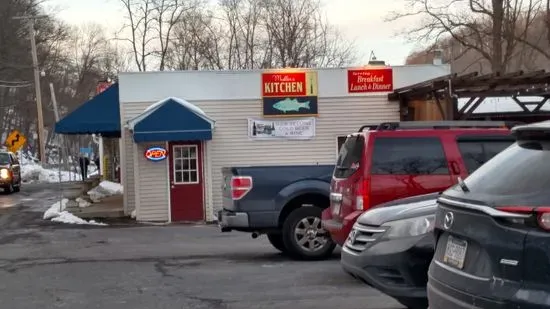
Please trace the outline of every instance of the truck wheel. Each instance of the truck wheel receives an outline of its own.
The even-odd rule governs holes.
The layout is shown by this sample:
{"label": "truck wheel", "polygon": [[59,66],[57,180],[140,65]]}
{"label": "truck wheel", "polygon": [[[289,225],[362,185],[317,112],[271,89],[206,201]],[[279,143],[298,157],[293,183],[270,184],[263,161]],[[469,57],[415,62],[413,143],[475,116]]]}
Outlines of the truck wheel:
{"label": "truck wheel", "polygon": [[332,240],[328,231],[324,230],[321,225],[321,216],[322,210],[317,207],[308,206],[298,208],[291,212],[283,223],[282,237],[288,253],[292,258],[303,260],[318,260],[328,258],[332,253],[336,245]]}
{"label": "truck wheel", "polygon": [[282,236],[282,234],[278,233],[277,234],[273,233],[269,233],[268,235],[267,233],[267,237],[272,246],[278,250],[284,253],[287,251],[284,244]]}

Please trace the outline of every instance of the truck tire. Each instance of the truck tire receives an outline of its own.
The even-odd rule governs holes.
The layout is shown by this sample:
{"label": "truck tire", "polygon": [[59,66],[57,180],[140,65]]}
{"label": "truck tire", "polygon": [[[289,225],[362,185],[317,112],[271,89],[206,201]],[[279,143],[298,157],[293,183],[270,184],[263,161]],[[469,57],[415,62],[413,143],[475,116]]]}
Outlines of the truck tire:
{"label": "truck tire", "polygon": [[287,251],[283,241],[282,234],[280,233],[271,233],[267,234],[267,237],[272,246],[278,250],[284,253]]}
{"label": "truck tire", "polygon": [[295,259],[304,260],[319,260],[328,258],[333,252],[336,245],[332,240],[328,231],[324,230],[321,225],[321,215],[322,211],[319,207],[307,206],[298,208],[292,211],[285,220],[283,224],[282,237],[289,256]]}

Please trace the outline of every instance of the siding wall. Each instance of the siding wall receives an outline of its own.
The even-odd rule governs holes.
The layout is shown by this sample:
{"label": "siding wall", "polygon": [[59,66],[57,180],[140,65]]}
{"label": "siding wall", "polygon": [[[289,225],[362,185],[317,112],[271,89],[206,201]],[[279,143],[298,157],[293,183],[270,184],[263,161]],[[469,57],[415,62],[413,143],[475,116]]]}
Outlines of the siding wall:
{"label": "siding wall", "polygon": [[[248,117],[261,118],[261,100],[233,101],[202,101],[190,102],[196,105],[216,121],[213,140],[206,142],[205,171],[205,211],[207,220],[215,220],[214,213],[221,208],[221,168],[225,166],[244,165],[281,165],[304,164],[333,164],[337,155],[337,136],[345,135],[355,131],[362,125],[372,122],[389,121],[399,121],[398,103],[389,103],[384,96],[363,97],[325,98],[319,100],[319,116],[316,120],[316,138],[307,141],[291,140],[257,141],[249,140],[247,133]],[[136,219],[146,221],[168,221],[168,199],[169,182],[166,170],[167,161],[152,163],[137,155],[138,172],[134,174],[139,208]],[[154,102],[133,102],[123,104],[124,114],[130,117],[138,115]],[[134,155],[144,153],[146,146],[139,145],[136,152],[130,136],[126,149],[126,160],[134,161]],[[135,200],[128,200],[129,207],[135,207]],[[157,145],[165,143],[153,143],[148,145]],[[161,169],[160,164],[164,164]]]}

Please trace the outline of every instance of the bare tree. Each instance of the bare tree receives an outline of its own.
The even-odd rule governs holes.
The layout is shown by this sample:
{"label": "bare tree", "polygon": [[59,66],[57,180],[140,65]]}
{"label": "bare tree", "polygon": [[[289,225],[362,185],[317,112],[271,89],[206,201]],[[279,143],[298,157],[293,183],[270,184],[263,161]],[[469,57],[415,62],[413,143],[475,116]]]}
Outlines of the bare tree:
{"label": "bare tree", "polygon": [[344,42],[336,29],[329,25],[323,17],[320,2],[316,0],[263,0],[265,8],[264,21],[269,43],[273,50],[271,64],[275,66],[290,67],[314,67],[341,66],[354,61],[353,45]]}
{"label": "bare tree", "polygon": [[154,0],[141,0],[137,1],[131,0],[120,0],[124,7],[126,12],[127,24],[125,24],[121,31],[130,30],[129,38],[123,38],[122,40],[129,42],[132,50],[134,60],[137,70],[142,71],[146,71],[150,56],[154,54],[154,49],[151,48],[151,45],[155,39],[154,34],[154,15],[156,10]]}
{"label": "bare tree", "polygon": [[416,27],[406,32],[409,39],[417,41],[437,41],[443,38],[451,38],[466,48],[475,51],[490,63],[491,72],[506,72],[511,59],[517,51],[518,44],[528,42],[529,30],[536,18],[541,6],[541,0],[494,0],[490,1],[474,0],[461,1],[453,0],[406,0],[406,12],[394,12],[387,20],[393,21],[407,17],[418,16],[423,17],[422,22]]}

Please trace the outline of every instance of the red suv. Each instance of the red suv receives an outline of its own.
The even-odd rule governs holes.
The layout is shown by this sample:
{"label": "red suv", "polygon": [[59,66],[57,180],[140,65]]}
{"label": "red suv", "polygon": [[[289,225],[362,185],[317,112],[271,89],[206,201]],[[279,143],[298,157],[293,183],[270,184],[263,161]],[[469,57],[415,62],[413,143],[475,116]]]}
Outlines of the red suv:
{"label": "red suv", "polygon": [[330,207],[323,211],[322,219],[323,227],[330,232],[332,238],[338,245],[343,245],[353,225],[360,214],[376,205],[401,198],[443,191],[455,184],[458,177],[465,178],[476,168],[510,145],[514,138],[510,134],[511,123],[491,121],[405,121],[366,126],[362,127],[359,132],[349,135],[340,150],[331,182]]}

